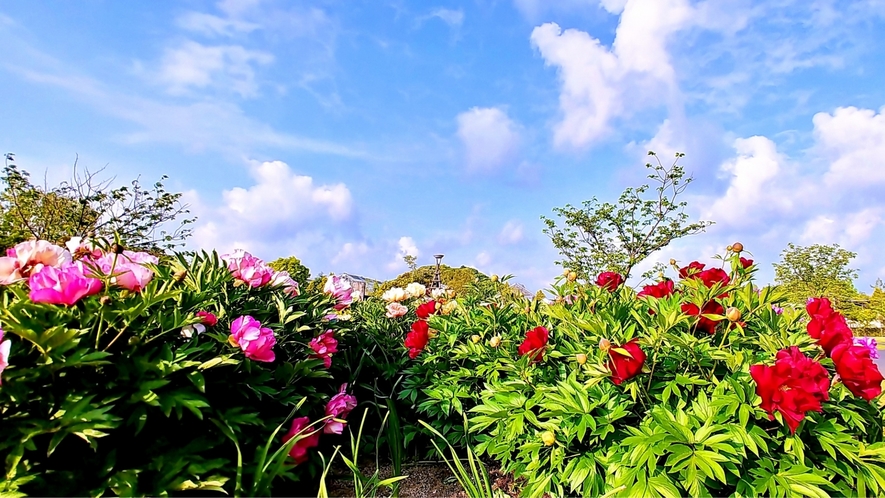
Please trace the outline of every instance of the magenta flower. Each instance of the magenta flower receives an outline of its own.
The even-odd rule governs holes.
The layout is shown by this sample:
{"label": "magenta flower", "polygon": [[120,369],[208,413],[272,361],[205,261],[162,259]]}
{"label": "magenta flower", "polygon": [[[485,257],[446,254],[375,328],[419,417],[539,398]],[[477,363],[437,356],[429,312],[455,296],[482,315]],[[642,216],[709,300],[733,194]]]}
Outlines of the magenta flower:
{"label": "magenta flower", "polygon": [[333,297],[336,301],[334,308],[339,311],[345,308],[351,304],[353,300],[353,290],[350,283],[339,277],[331,274],[326,281],[323,292]]}
{"label": "magenta flower", "polygon": [[784,309],[774,304],[772,304],[772,310],[773,310],[775,314],[780,315],[783,313]]}
{"label": "magenta flower", "polygon": [[293,420],[290,430],[283,438],[283,442],[286,443],[294,437],[299,436],[310,435],[297,441],[291,449],[289,454],[295,461],[296,465],[303,463],[307,460],[307,454],[309,449],[318,445],[320,435],[319,431],[312,428],[308,428],[310,421],[308,417],[301,417]]}
{"label": "magenta flower", "polygon": [[275,287],[282,287],[283,292],[292,296],[298,296],[300,292],[298,283],[293,279],[287,271],[274,272],[271,285]]}
{"label": "magenta flower", "polygon": [[309,343],[310,348],[314,350],[315,354],[311,355],[312,358],[319,358],[323,359],[324,364],[327,369],[331,366],[331,355],[338,352],[337,348],[338,342],[334,337],[334,333],[332,330],[328,330],[312,340]]}
{"label": "magenta flower", "polygon": [[255,361],[268,362],[274,361],[275,355],[272,349],[276,342],[273,331],[269,328],[263,328],[257,320],[252,317],[247,315],[235,319],[231,325],[231,335],[228,340],[232,345],[239,346],[243,351],[246,357]]}
{"label": "magenta flower", "polygon": [[102,282],[98,279],[86,277],[81,264],[77,263],[67,263],[60,268],[45,266],[38,272],[30,276],[29,281],[30,292],[29,296],[32,301],[37,303],[73,305],[82,298],[100,292],[102,288]]}
{"label": "magenta flower", "polygon": [[342,434],[346,422],[340,422],[333,419],[344,419],[357,405],[357,399],[352,395],[346,394],[347,383],[341,385],[339,392],[332,397],[325,407],[325,415],[335,417],[326,419],[324,429],[324,433],[331,434]]}
{"label": "magenta flower", "polygon": [[30,240],[18,244],[13,248],[7,249],[7,256],[0,258],[0,285],[8,285],[15,282],[26,279],[39,272],[42,268],[47,266],[57,268],[72,261],[72,256],[67,250],[43,240]]}
{"label": "magenta flower", "polygon": [[263,286],[271,281],[274,275],[274,270],[266,265],[264,261],[251,255],[251,254],[242,250],[235,250],[232,254],[221,256],[222,260],[226,262],[231,273],[234,278],[243,282],[254,288]]}
{"label": "magenta flower", "polygon": [[[9,364],[8,361],[11,345],[11,341],[7,339],[3,342],[4,332],[1,326],[0,329],[0,349],[0,375]],[[0,384],[2,384],[2,378],[0,378]]]}
{"label": "magenta flower", "polygon": [[869,337],[855,337],[853,340],[853,344],[856,346],[861,346],[869,350],[869,355],[871,359],[878,359],[879,355],[877,347],[877,342],[875,338]]}
{"label": "magenta flower", "polygon": [[211,327],[217,325],[217,317],[213,313],[205,311],[200,311],[196,313],[197,317],[201,318],[202,324]]}

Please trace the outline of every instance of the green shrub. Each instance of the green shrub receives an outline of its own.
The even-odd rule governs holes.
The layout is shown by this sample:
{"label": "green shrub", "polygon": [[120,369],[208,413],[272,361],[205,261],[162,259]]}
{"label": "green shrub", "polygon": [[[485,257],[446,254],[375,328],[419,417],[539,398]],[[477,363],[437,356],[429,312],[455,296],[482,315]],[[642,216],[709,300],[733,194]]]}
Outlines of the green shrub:
{"label": "green shrub", "polygon": [[[551,305],[503,297],[469,304],[462,298],[455,314],[431,317],[430,326],[439,331],[408,370],[401,396],[416,400],[418,409],[450,443],[475,445],[476,453],[494,458],[508,471],[525,480],[524,495],[645,496],[778,496],[877,495],[885,493],[885,449],[881,406],[856,396],[833,371],[848,375],[844,353],[850,346],[850,336],[840,336],[845,319],[835,313],[813,319],[825,325],[827,341],[835,337],[845,344],[838,349],[822,349],[806,330],[807,314],[780,309],[783,295],[773,288],[758,289],[752,284],[753,265],[746,268],[736,252],[723,259],[733,269],[680,280],[672,294],[661,298],[641,297],[622,285],[613,290],[562,280],[555,288],[560,297]],[[805,370],[778,370],[776,389],[767,395],[749,370],[752,365],[772,365],[782,350],[798,355]],[[535,349],[526,332],[540,326],[549,330],[549,343]],[[819,370],[818,383],[829,387],[815,396],[801,373]],[[879,396],[882,377],[867,358],[873,385],[863,394]],[[462,412],[471,416],[469,436],[455,427]],[[775,401],[771,420],[758,391]],[[793,432],[785,423],[798,413]],[[544,338],[541,332],[532,332],[536,344]]]}
{"label": "green shrub", "polygon": [[[233,278],[226,265],[216,254],[178,254],[158,265],[146,265],[156,274],[140,292],[118,288],[110,276],[103,277],[104,289],[69,306],[32,302],[24,282],[0,288],[0,324],[12,346],[0,389],[0,453],[6,465],[0,491],[13,495],[126,496],[215,491],[236,495],[270,492],[269,478],[280,473],[274,491],[300,494],[313,487],[320,466],[317,458],[296,467],[290,459],[267,459],[283,446],[282,434],[287,430],[296,413],[322,422],[325,404],[346,379],[333,380],[321,359],[312,358],[308,342],[329,326],[323,320],[333,304],[324,294],[291,295],[270,284],[255,288]],[[231,345],[231,321],[247,314],[275,333],[273,362],[247,360],[239,346]],[[191,328],[200,323],[199,311],[213,312],[219,321],[201,333]]]}

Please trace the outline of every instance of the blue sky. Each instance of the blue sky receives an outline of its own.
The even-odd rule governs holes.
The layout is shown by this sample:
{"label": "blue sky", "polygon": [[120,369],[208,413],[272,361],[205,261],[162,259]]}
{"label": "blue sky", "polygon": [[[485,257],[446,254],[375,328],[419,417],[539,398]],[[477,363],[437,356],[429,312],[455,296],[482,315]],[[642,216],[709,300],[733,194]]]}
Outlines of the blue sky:
{"label": "blue sky", "polygon": [[595,197],[613,201],[625,187],[642,181],[649,148],[668,161],[676,151],[688,154],[681,162],[696,179],[688,199],[692,216],[717,222],[710,232],[677,242],[649,260],[709,261],[729,243],[739,239],[761,263],[761,280],[772,279],[771,264],[787,244],[838,243],[858,253],[861,291],[885,275],[885,194],[885,36],[885,0],[744,0],[480,0],[437,2],[366,0],[315,1],[247,0],[152,2],[6,0],[0,6],[0,90],[5,118],[0,124],[0,147],[17,155],[19,165],[54,182],[68,177],[74,159],[122,179],[170,176],[168,187],[183,192],[199,220],[191,246],[227,250],[240,246],[266,259],[295,254],[316,273],[349,272],[385,279],[406,270],[401,256],[409,252],[425,265],[440,251],[448,264],[473,266],[487,273],[512,274],[531,289],[543,288],[558,272],[555,251],[542,232],[540,217],[558,206]]}

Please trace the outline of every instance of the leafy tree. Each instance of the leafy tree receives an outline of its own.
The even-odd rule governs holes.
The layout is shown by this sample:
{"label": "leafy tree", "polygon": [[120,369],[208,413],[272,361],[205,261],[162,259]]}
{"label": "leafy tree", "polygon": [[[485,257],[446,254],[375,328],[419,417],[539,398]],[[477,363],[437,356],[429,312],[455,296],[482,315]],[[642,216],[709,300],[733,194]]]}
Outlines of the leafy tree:
{"label": "leafy tree", "polygon": [[308,283],[310,276],[310,270],[306,266],[305,267],[297,257],[291,256],[290,257],[280,258],[269,263],[268,265],[275,270],[280,271],[287,271],[292,278],[299,284],[299,287],[303,289]]}
{"label": "leafy tree", "polygon": [[798,305],[803,305],[808,297],[822,296],[831,299],[836,307],[847,312],[845,316],[852,317],[849,311],[859,294],[852,281],[857,277],[857,270],[850,267],[851,261],[857,254],[840,247],[838,244],[828,245],[815,244],[807,247],[790,244],[781,252],[781,261],[773,264],[775,272],[775,281],[786,292],[788,301]]}
{"label": "leafy tree", "polygon": [[595,198],[584,202],[580,208],[568,204],[562,208],[555,208],[554,212],[562,220],[563,226],[559,226],[556,220],[541,216],[546,225],[544,232],[549,236],[562,257],[557,263],[574,271],[584,278],[588,278],[602,271],[611,270],[629,276],[634,267],[651,254],[665,247],[674,240],[705,231],[713,222],[703,221],[689,223],[689,215],[685,212],[686,202],[677,200],[691,182],[677,161],[685,155],[678,152],[672,166],[665,167],[653,152],[648,153],[656,159],[656,164],[647,163],[646,167],[652,172],[647,176],[656,184],[653,195],[645,197],[651,186],[646,184],[636,188],[627,188],[621,195],[616,203],[600,202]]}
{"label": "leafy tree", "polygon": [[73,179],[53,187],[36,185],[31,182],[29,173],[14,164],[14,155],[8,152],[5,156],[5,163],[0,183],[0,246],[7,247],[31,238],[38,238],[61,244],[73,236],[94,236],[114,239],[116,235],[122,244],[135,250],[144,250],[159,253],[181,244],[191,233],[190,226],[196,219],[179,219],[189,213],[188,206],[181,203],[181,194],[166,191],[163,182],[168,178],[164,176],[150,187],[143,187],[138,178],[126,185],[111,189],[110,185],[113,179],[99,180],[96,173],[87,171],[79,175],[75,161]]}

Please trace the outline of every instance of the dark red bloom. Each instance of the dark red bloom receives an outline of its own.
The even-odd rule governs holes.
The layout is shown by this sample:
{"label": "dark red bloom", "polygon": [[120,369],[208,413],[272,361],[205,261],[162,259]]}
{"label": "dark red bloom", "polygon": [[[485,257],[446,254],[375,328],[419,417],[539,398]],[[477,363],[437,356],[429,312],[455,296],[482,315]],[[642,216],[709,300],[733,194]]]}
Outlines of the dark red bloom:
{"label": "dark red bloom", "polygon": [[679,278],[683,279],[687,278],[703,270],[705,266],[705,264],[695,261],[684,267],[679,269]]}
{"label": "dark red bloom", "polygon": [[754,261],[755,260],[745,258],[740,256],[739,260],[741,265],[743,269],[746,269],[753,265]]}
{"label": "dark red bloom", "polygon": [[836,347],[844,344],[851,345],[853,341],[853,334],[843,315],[833,309],[828,299],[824,298],[813,298],[807,303],[806,310],[811,318],[806,327],[808,333],[812,338],[817,339],[817,343],[823,348],[826,354],[832,356],[832,352]]}
{"label": "dark red bloom", "polygon": [[690,277],[693,278],[698,278],[703,282],[706,287],[711,288],[718,283],[720,283],[724,286],[730,282],[730,278],[726,272],[720,268],[712,268],[700,272]]}
{"label": "dark red bloom", "polygon": [[658,298],[664,298],[674,293],[674,282],[668,279],[653,285],[648,285],[644,286],[642,291],[637,294],[637,297],[641,297],[648,296]]}
{"label": "dark red bloom", "polygon": [[[611,371],[613,384],[619,385],[637,375],[641,370],[646,358],[645,354],[634,339],[619,347],[612,347],[608,350],[609,356],[608,368]],[[623,354],[619,349],[625,351],[630,354]]]}
{"label": "dark red bloom", "polygon": [[549,333],[547,329],[540,326],[526,332],[526,338],[518,349],[518,353],[522,356],[529,354],[533,354],[532,361],[537,362],[543,360],[544,351],[548,342],[549,337]]}
{"label": "dark red bloom", "polygon": [[196,313],[197,317],[201,318],[201,323],[209,327],[214,327],[217,323],[217,317],[213,313],[205,311],[200,311]]}
{"label": "dark red bloom", "polygon": [[426,346],[429,340],[429,326],[425,320],[417,320],[411,325],[411,330],[407,335],[404,343],[405,347],[409,348],[409,357],[414,360],[423,350]]}
{"label": "dark red bloom", "polygon": [[688,315],[700,317],[696,326],[697,329],[705,332],[711,335],[715,333],[717,325],[719,321],[708,318],[700,315],[707,314],[725,315],[725,308],[715,300],[711,300],[704,305],[703,310],[693,303],[682,303],[681,308],[682,312]]}
{"label": "dark red bloom", "polygon": [[845,386],[855,395],[869,401],[881,394],[881,385],[883,381],[883,376],[871,358],[868,347],[849,344],[841,344],[832,351],[832,356],[836,368],[836,372]]}
{"label": "dark red bloom", "polygon": [[760,364],[750,366],[750,373],[757,385],[756,392],[762,399],[761,406],[769,415],[769,419],[774,420],[774,411],[780,412],[791,433],[795,433],[798,426],[805,417],[808,411],[822,412],[821,402],[827,400],[830,383],[829,377],[822,365],[804,355],[796,346],[778,352],[774,367]]}
{"label": "dark red bloom", "polygon": [[436,305],[437,304],[435,300],[431,300],[417,307],[416,312],[417,317],[421,319],[425,319],[434,314],[437,312]]}
{"label": "dark red bloom", "polygon": [[600,287],[609,291],[610,292],[614,292],[624,281],[623,277],[619,274],[615,272],[604,272],[599,274],[596,280],[596,284]]}

